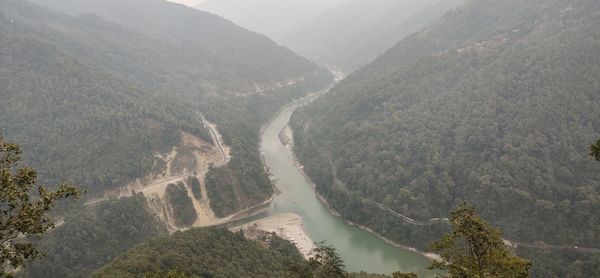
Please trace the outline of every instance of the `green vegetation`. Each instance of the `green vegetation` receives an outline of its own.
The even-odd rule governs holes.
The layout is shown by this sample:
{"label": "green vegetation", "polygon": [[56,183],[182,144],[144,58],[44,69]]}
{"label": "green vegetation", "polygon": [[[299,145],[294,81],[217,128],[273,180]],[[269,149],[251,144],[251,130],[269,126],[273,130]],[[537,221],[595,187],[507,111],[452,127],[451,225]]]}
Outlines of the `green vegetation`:
{"label": "green vegetation", "polygon": [[155,236],[166,233],[166,228],[149,210],[146,198],[142,195],[136,195],[129,198],[103,202],[95,206],[88,207],[66,218],[64,224],[52,231],[39,243],[42,249],[47,255],[25,268],[24,276],[37,277],[84,277],[89,275],[95,270],[142,241]]}
{"label": "green vegetation", "polygon": [[[3,50],[0,56],[0,62],[3,66],[0,82],[0,93],[3,97],[0,107],[0,127],[9,139],[21,141],[27,151],[23,154],[28,162],[39,169],[43,183],[72,182],[92,191],[120,185],[152,171],[155,163],[154,151],[166,151],[179,142],[179,131],[184,130],[204,138],[210,138],[190,107],[169,101],[155,91],[144,90],[125,76],[119,75],[103,65],[104,57],[96,57],[95,53],[118,53],[129,58],[120,57],[122,63],[136,65],[140,63],[138,55],[152,55],[152,53],[138,53],[133,46],[145,39],[133,33],[95,18],[76,18],[46,12],[23,1],[9,1],[0,3],[0,46]],[[115,46],[117,40],[124,45]]]}
{"label": "green vegetation", "polygon": [[596,161],[600,161],[600,141],[599,139],[596,143],[591,145],[590,148],[590,156],[592,156]]}
{"label": "green vegetation", "polygon": [[260,94],[244,97],[214,98],[202,104],[202,110],[210,121],[218,124],[218,128],[226,144],[232,148],[232,159],[228,164],[222,167],[210,169],[205,181],[212,208],[217,216],[222,217],[267,200],[273,193],[272,185],[263,167],[259,151],[260,137],[260,129],[282,106],[311,92],[318,91],[331,83],[331,74],[324,71],[317,71],[303,81],[293,85],[277,89]]}
{"label": "green vegetation", "polygon": [[184,183],[180,182],[176,184],[171,184],[167,185],[165,192],[167,202],[172,210],[172,214],[174,218],[176,225],[180,227],[187,227],[192,225],[198,216],[193,205],[193,201],[188,195],[188,191]]}
{"label": "green vegetation", "polygon": [[530,262],[512,255],[503,241],[499,230],[490,226],[477,215],[473,207],[465,203],[460,206],[457,210],[451,213],[450,221],[452,225],[452,232],[443,236],[439,241],[432,243],[430,250],[441,256],[442,260],[433,262],[432,268],[449,273],[450,277],[472,277],[476,278],[493,277],[501,277],[524,278],[529,277]]}
{"label": "green vegetation", "polygon": [[[268,88],[280,82],[310,78],[318,68],[313,64],[259,35],[246,31],[219,17],[163,1],[42,1],[33,1],[47,6],[57,12],[50,12],[26,1],[7,0],[0,4],[1,63],[0,90],[4,100],[0,103],[0,128],[8,139],[21,142],[27,151],[24,155],[27,161],[40,170],[40,178],[44,183],[73,182],[91,191],[99,191],[118,186],[158,170],[154,153],[167,151],[180,142],[180,131],[187,131],[210,142],[210,136],[201,123],[199,106],[219,99],[254,93],[257,87]],[[67,11],[76,17],[61,13]]]}
{"label": "green vegetation", "polygon": [[191,277],[189,276],[183,272],[178,270],[174,270],[170,271],[159,271],[151,273],[144,274],[144,278],[187,278]]}
{"label": "green vegetation", "polygon": [[348,273],[344,269],[344,262],[336,252],[334,248],[319,241],[313,249],[314,256],[309,259],[307,264],[300,264],[291,268],[292,277],[308,277],[323,278],[330,277],[332,278],[347,277]]}
{"label": "green vegetation", "polygon": [[[159,57],[149,56],[147,61],[140,60],[140,64],[129,65],[118,60],[119,56],[106,55],[109,60],[102,64],[115,69],[121,75],[126,75],[136,79],[143,86],[154,85],[166,94],[180,93],[196,98],[199,94],[216,96],[225,94],[232,95],[254,92],[256,85],[269,85],[303,77],[317,69],[315,65],[286,48],[279,46],[266,37],[244,29],[221,17],[163,0],[88,0],[83,2],[79,0],[28,0],[48,7],[53,10],[87,18],[99,17],[110,22],[114,22],[124,29],[133,31],[137,38],[143,37],[152,39],[150,45],[138,43],[133,45],[125,45],[130,49],[134,49],[145,52],[149,48],[167,44],[165,49],[155,52]],[[112,41],[111,46],[119,46],[121,41]],[[139,57],[144,54],[139,54],[132,57]],[[129,54],[124,58],[130,58]]]}
{"label": "green vegetation", "polygon": [[196,176],[190,176],[186,181],[188,185],[191,189],[194,197],[196,200],[200,200],[202,199],[202,195],[200,182]]}
{"label": "green vegetation", "polygon": [[[363,272],[355,273],[357,272],[349,273],[344,270],[345,265],[343,261],[332,246],[327,245],[325,242],[317,242],[312,251],[314,255],[307,261],[291,265],[288,270],[289,277],[308,278],[389,278],[389,275],[379,274],[375,274]],[[394,272],[391,277],[394,278],[416,278],[417,276],[413,273],[406,273]]]}
{"label": "green vegetation", "polygon": [[396,272],[391,276],[394,278],[417,278],[417,275],[413,273],[404,273]]}
{"label": "green vegetation", "polygon": [[[317,186],[317,190],[346,219],[369,227],[390,239],[421,248],[448,229],[445,224],[411,225],[378,205],[422,222],[431,223],[428,219],[441,217],[465,200],[478,207],[482,216],[503,230],[507,239],[530,243],[540,241],[554,245],[600,247],[600,167],[587,158],[586,143],[598,138],[600,131],[600,82],[600,22],[597,17],[600,2],[588,0],[566,1],[499,1],[475,0],[443,17],[441,21],[401,42],[370,65],[352,75],[323,98],[295,114],[292,120],[298,157]],[[581,264],[582,271],[597,269],[597,261],[589,254],[578,256],[530,257],[536,267],[532,270],[555,268],[558,257],[565,259],[560,265]],[[581,272],[583,276],[594,276],[596,272]],[[579,260],[586,255],[590,260]]]}
{"label": "green vegetation", "polygon": [[[430,250],[441,256],[441,261],[433,261],[431,269],[441,271],[435,274],[441,277],[471,277],[475,278],[492,277],[529,277],[529,272],[532,265],[529,261],[512,255],[502,239],[500,230],[489,226],[485,221],[475,214],[475,209],[464,202],[456,211],[451,213],[450,222],[452,226],[452,231],[442,236],[440,240],[431,244]],[[365,273],[347,273],[344,269],[344,263],[333,247],[327,245],[320,241],[313,249],[314,256],[305,263],[293,265],[290,269],[291,277],[379,277],[384,278],[390,276]],[[417,274],[396,272],[392,274],[392,278],[416,278]]]}
{"label": "green vegetation", "polygon": [[[233,233],[225,230],[210,228],[208,229],[193,229],[183,232],[177,232],[170,236],[163,236],[147,241],[136,246],[95,272],[91,277],[144,277],[148,273],[166,272],[176,270],[190,277],[284,277],[289,264],[302,262],[297,250],[294,257],[278,250],[281,248],[265,247],[257,242],[248,240],[240,233]],[[295,248],[288,241],[287,248]]]}
{"label": "green vegetation", "polygon": [[[389,278],[389,275],[364,273],[349,273],[344,270],[344,263],[333,247],[319,241],[313,249],[313,256],[308,260],[304,260],[294,245],[274,234],[266,234],[254,241],[245,238],[243,232],[234,233],[216,228],[195,228],[184,232],[177,232],[170,236],[161,236],[141,243],[96,271],[92,277],[280,277],[331,278],[339,277],[366,278]],[[441,240],[432,244],[432,250],[441,254],[443,261],[433,263],[433,267],[451,275],[448,277],[527,277],[531,264],[527,261],[511,255],[500,237],[500,230],[491,227],[475,214],[473,207],[464,204],[451,214],[452,233],[443,236]],[[391,277],[396,278],[415,278],[416,274],[395,272]]]}
{"label": "green vegetation", "polygon": [[[75,186],[63,184],[58,186],[57,191],[50,191],[43,186],[37,185],[37,174],[35,170],[21,165],[21,149],[19,145],[6,142],[0,136],[0,260],[2,267],[0,271],[0,276],[7,275],[6,271],[9,267],[15,269],[23,266],[28,262],[40,256],[40,252],[35,245],[21,238],[35,238],[41,236],[54,227],[49,215],[50,211],[59,200],[67,198],[76,199],[80,194]],[[33,196],[32,191],[37,191],[38,196]]]}
{"label": "green vegetation", "polygon": [[[380,274],[373,274],[364,272],[361,272],[357,273],[352,273],[348,274],[348,277],[355,278],[388,278],[391,276]],[[395,278],[397,277],[392,276]]]}
{"label": "green vegetation", "polygon": [[538,249],[519,246],[516,251],[516,255],[526,258],[534,262],[531,271],[531,277],[535,278],[558,277],[594,277],[600,270],[600,254],[584,253],[570,248],[566,248],[560,251],[552,250]]}
{"label": "green vegetation", "polygon": [[[209,173],[214,184],[222,185],[211,192],[218,207],[220,194],[241,194],[241,203],[226,204],[223,214],[264,201],[272,194],[272,188],[264,172],[257,149],[259,127],[283,104],[313,89],[330,83],[331,76],[306,60],[264,37],[242,29],[221,18],[163,1],[33,1],[49,7],[52,11],[24,1],[8,0],[0,2],[0,84],[0,130],[11,140],[22,142],[27,151],[24,155],[26,161],[39,169],[42,183],[53,184],[63,181],[80,184],[91,193],[113,189],[152,172],[161,173],[166,166],[154,157],[156,152],[166,152],[181,142],[180,132],[185,131],[211,142],[211,137],[199,119],[202,114],[225,129],[222,133],[232,148],[233,161],[221,169],[233,179],[221,181],[215,169]],[[65,223],[40,242],[49,255],[27,267],[26,274],[35,277],[83,277],[142,240],[162,233],[166,230],[148,210],[143,196],[131,198],[65,212]],[[186,225],[195,219],[188,201],[175,186],[170,194],[179,223]],[[202,197],[196,180],[190,182],[194,197]],[[296,86],[278,87],[290,81],[296,81]]]}
{"label": "green vegetation", "polygon": [[255,241],[246,239],[241,232],[233,233],[226,230],[211,228],[195,228],[184,232],[177,232],[170,236],[161,236],[141,243],[104,266],[93,273],[92,277],[172,277],[176,278],[185,277],[291,277],[320,278],[349,277],[356,278],[386,278],[390,276],[364,273],[348,273],[343,270],[343,263],[333,248],[320,242],[314,249],[316,256],[308,261],[304,260],[300,253],[290,242],[271,234],[261,240]]}

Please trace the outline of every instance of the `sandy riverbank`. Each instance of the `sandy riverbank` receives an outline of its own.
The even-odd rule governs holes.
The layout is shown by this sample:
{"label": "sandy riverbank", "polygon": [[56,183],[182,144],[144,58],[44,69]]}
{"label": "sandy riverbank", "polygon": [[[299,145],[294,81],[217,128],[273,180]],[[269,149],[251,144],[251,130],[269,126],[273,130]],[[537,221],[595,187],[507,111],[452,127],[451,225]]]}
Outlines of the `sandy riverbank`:
{"label": "sandy riverbank", "polygon": [[288,124],[279,134],[279,137],[280,141],[283,145],[287,146],[291,144],[292,137],[293,135],[291,129]]}
{"label": "sandy riverbank", "polygon": [[284,214],[279,214],[271,216],[238,226],[230,228],[231,231],[238,231],[242,229],[247,237],[252,238],[252,236],[258,234],[254,231],[260,231],[277,234],[278,236],[291,242],[295,245],[304,257],[308,259],[311,255],[314,243],[306,233],[304,230],[304,226],[302,218],[298,214],[286,213]]}

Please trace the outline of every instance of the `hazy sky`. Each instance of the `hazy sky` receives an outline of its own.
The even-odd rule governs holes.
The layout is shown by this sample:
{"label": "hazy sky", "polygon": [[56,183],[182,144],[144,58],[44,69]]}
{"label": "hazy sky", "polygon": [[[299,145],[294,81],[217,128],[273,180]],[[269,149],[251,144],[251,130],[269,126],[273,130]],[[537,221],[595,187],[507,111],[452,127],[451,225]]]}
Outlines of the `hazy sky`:
{"label": "hazy sky", "polygon": [[167,0],[169,1],[177,3],[184,4],[190,6],[195,6],[203,2],[205,0]]}
{"label": "hazy sky", "polygon": [[[308,22],[316,16],[327,10],[340,5],[351,0],[204,0],[202,5],[197,6],[199,9],[211,12],[222,16],[247,29],[265,34],[273,39],[278,40],[291,31],[299,27]],[[176,1],[194,1],[192,0],[173,0]]]}

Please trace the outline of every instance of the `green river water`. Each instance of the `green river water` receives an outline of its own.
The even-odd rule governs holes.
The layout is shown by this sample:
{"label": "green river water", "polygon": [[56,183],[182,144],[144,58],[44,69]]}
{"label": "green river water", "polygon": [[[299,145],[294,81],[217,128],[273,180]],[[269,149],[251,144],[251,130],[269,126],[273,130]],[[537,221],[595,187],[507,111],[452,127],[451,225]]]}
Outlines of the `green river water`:
{"label": "green river water", "polygon": [[281,192],[274,199],[269,208],[267,214],[272,215],[282,213],[294,213],[299,215],[303,218],[305,230],[313,241],[325,241],[334,247],[344,260],[348,271],[361,271],[389,274],[396,271],[417,273],[421,277],[433,277],[432,273],[426,269],[430,264],[429,260],[421,255],[406,249],[398,248],[385,242],[369,232],[348,224],[338,217],[332,214],[320,201],[315,194],[310,183],[295,166],[291,150],[280,142],[279,135],[282,129],[286,127],[294,110],[303,104],[297,102],[288,106],[265,127],[262,136],[261,151],[267,165],[276,181],[276,186]]}

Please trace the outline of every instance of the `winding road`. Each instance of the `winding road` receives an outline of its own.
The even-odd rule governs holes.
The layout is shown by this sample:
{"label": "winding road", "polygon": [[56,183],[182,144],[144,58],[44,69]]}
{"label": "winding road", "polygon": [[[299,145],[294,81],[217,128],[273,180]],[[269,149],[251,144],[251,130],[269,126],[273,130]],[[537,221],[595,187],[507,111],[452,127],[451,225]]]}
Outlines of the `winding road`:
{"label": "winding road", "polygon": [[[395,211],[387,207],[382,204],[366,198],[355,192],[350,190],[345,184],[338,179],[336,171],[331,162],[331,158],[329,158],[330,165],[332,168],[336,186],[348,194],[354,195],[360,198],[364,202],[369,202],[375,204],[380,209],[390,213],[395,216],[401,218],[404,222],[412,225],[421,226],[433,225],[442,222],[449,222],[449,218],[433,218],[426,220],[416,220]],[[574,245],[553,245],[547,244],[542,241],[534,243],[526,243],[507,239],[503,239],[506,245],[514,247],[521,246],[541,250],[567,250],[585,253],[600,254],[600,248],[581,247]]]}
{"label": "winding road", "polygon": [[213,142],[218,149],[221,154],[223,158],[221,165],[225,165],[226,164],[230,161],[231,157],[225,152],[224,145],[222,138],[222,136],[217,130],[214,124],[213,124],[206,120],[206,119],[202,114],[201,116],[202,122],[209,131],[211,135]]}
{"label": "winding road", "polygon": [[[417,220],[402,214],[387,207],[383,204],[364,197],[348,188],[344,183],[337,178],[337,174],[330,158],[330,164],[332,168],[335,179],[335,185],[348,194],[354,195],[358,197],[364,202],[368,202],[373,204],[380,209],[385,211],[401,219],[407,224],[419,226],[435,225],[441,222],[449,222],[449,218],[433,218],[426,220]],[[542,242],[536,243],[528,243],[504,239],[505,243],[510,246],[515,247],[520,246],[542,250],[566,250],[585,253],[600,254],[600,249],[596,248],[582,247],[574,245],[550,245]],[[208,129],[214,144],[222,155],[222,161],[215,166],[222,166],[228,163],[231,159],[228,153],[225,149],[221,134],[217,130],[215,125],[206,120],[204,116],[199,114],[205,127]],[[136,193],[143,191],[146,189],[169,182],[184,179],[190,175],[185,175],[170,177],[166,179],[154,182],[143,187],[135,190]],[[265,203],[246,209],[239,213],[226,218],[221,219],[219,224],[223,224],[235,220],[238,216],[248,212],[257,207],[263,206],[269,203],[273,199],[269,199]],[[91,200],[85,203],[84,206],[93,206],[109,198],[103,198],[101,199]],[[59,226],[65,222],[61,219],[54,225]],[[205,171],[201,174],[204,174],[208,171]]]}
{"label": "winding road", "polygon": [[[206,120],[204,116],[200,115],[203,124],[208,130],[211,135],[212,140],[214,145],[216,146],[222,157],[221,161],[214,166],[218,167],[222,166],[228,163],[232,159],[225,150],[224,143],[222,140],[222,136],[216,129],[215,125]],[[135,193],[139,193],[156,186],[163,185],[164,183],[180,181],[190,176],[191,175],[186,173],[181,175],[171,176],[165,179],[155,181],[140,188],[134,190]],[[100,203],[109,199],[109,197],[90,200],[84,203],[84,206],[91,206],[96,205]],[[206,174],[208,170],[202,172],[196,174]]]}

